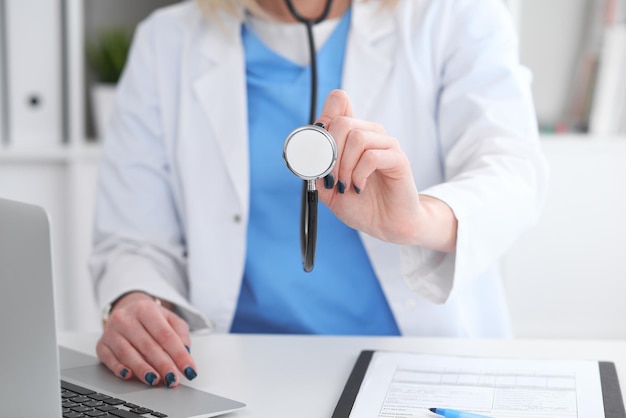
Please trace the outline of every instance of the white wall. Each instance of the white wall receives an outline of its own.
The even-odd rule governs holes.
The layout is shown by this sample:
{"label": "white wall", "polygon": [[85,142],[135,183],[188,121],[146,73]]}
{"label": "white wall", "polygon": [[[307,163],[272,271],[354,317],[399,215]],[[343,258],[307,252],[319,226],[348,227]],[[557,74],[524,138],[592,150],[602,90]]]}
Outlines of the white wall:
{"label": "white wall", "polygon": [[[621,299],[626,293],[626,237],[626,138],[613,141],[595,141],[589,138],[549,139],[542,142],[553,171],[546,208],[537,227],[524,236],[503,261],[502,267],[516,335],[526,337],[626,337],[626,305]],[[69,55],[70,149],[60,149],[58,154],[39,157],[34,153],[22,156],[0,151],[0,195],[42,205],[49,211],[53,222],[52,232],[59,325],[60,329],[99,330],[99,313],[95,310],[86,262],[90,250],[97,151],[84,153],[85,129],[85,92],[82,36],[111,21],[137,19],[137,13],[126,12],[128,0],[67,0],[71,39]],[[569,86],[569,77],[579,44],[582,21],[589,0],[511,0],[521,32],[522,61],[535,71],[534,93],[539,114],[544,119],[556,118],[562,111]],[[144,2],[131,2],[147,9],[160,4]]]}
{"label": "white wall", "polygon": [[551,166],[552,174],[545,208],[537,226],[523,237],[504,259],[502,268],[516,335],[520,337],[626,338],[626,198],[626,138],[598,140],[582,138],[549,138],[543,140],[543,147]]}

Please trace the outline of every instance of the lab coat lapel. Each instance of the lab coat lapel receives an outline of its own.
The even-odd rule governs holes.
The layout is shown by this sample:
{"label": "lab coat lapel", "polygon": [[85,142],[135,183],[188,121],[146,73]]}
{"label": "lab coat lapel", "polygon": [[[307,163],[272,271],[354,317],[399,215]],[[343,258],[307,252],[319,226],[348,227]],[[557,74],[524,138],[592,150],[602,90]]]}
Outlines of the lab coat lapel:
{"label": "lab coat lapel", "polygon": [[241,42],[241,22],[232,16],[222,16],[222,25],[211,24],[206,27],[200,46],[201,61],[199,75],[193,83],[194,92],[201,105],[209,123],[211,140],[217,142],[234,187],[241,203],[247,206],[249,189],[247,107],[244,54]]}
{"label": "lab coat lapel", "polygon": [[348,39],[347,52],[342,83],[344,89],[350,96],[355,117],[366,119],[371,118],[371,110],[385,83],[393,64],[390,55],[392,51],[385,47],[382,41],[394,33],[394,25],[392,9],[382,6],[380,2],[369,1],[367,2],[354,2],[350,34]]}

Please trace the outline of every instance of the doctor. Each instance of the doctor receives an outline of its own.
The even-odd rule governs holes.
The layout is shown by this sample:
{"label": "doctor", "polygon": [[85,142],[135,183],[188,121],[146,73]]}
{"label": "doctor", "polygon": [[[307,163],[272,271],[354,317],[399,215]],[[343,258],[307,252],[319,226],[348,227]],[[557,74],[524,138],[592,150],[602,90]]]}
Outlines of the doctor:
{"label": "doctor", "polygon": [[[104,312],[104,331],[96,349],[101,360],[118,377],[171,386],[197,375],[188,330],[210,329],[216,332],[243,332],[496,337],[510,336],[506,304],[497,268],[499,258],[536,219],[545,193],[547,168],[540,151],[527,71],[518,64],[516,33],[502,0],[334,0],[325,14],[326,1],[294,0],[292,10],[284,0],[197,0],[159,10],[138,27],[103,150],[97,201],[94,251],[91,264],[97,298]],[[332,173],[316,181],[320,202],[316,266],[309,274],[302,270],[299,237],[302,182],[286,168],[281,155],[285,139],[293,129],[309,123],[312,72],[305,27],[297,18],[314,19],[325,18],[311,27],[316,49],[317,102],[313,119],[334,137],[339,155]]]}

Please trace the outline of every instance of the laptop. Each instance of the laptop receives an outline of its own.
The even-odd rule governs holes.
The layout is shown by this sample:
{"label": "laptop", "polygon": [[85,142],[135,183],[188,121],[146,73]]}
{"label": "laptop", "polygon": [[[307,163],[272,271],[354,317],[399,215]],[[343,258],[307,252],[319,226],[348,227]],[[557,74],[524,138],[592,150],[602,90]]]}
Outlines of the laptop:
{"label": "laptop", "polygon": [[52,417],[80,418],[98,416],[107,417],[140,418],[169,417],[173,418],[212,417],[240,409],[244,404],[183,385],[168,389],[163,386],[151,387],[137,381],[123,381],[112,374],[95,357],[57,346],[55,326],[50,232],[48,216],[41,207],[0,198],[0,346],[0,397],[2,404],[0,415],[13,418]]}

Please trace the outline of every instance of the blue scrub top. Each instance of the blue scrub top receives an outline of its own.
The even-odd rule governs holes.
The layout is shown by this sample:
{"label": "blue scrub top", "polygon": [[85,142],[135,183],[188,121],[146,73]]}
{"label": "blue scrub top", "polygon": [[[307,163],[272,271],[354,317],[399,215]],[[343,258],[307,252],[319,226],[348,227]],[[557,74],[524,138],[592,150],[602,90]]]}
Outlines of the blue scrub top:
{"label": "blue scrub top", "polygon": [[[363,335],[400,335],[397,325],[357,232],[343,224],[323,203],[319,205],[317,246],[315,269],[308,274],[303,271],[300,250],[300,213],[302,181],[288,170],[282,158],[282,147],[285,139],[292,130],[308,123],[310,100],[310,66],[301,66],[279,55],[269,48],[244,23],[241,30],[246,59],[250,163],[250,212],[247,236],[247,254],[243,281],[231,332]],[[340,87],[346,42],[350,24],[349,10],[318,53],[318,115],[329,92]]]}

